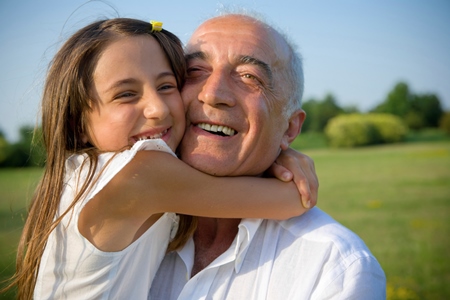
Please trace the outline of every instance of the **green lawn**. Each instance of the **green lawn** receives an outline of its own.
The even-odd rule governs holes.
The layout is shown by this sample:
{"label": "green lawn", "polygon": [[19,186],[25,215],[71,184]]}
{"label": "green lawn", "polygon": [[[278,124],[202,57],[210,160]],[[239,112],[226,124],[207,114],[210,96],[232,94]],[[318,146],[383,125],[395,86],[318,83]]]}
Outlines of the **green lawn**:
{"label": "green lawn", "polygon": [[[40,178],[42,169],[32,168],[0,169],[0,280],[4,280],[13,274],[15,267],[15,252],[19,239],[23,223],[26,216],[26,208],[32,196],[34,189]],[[0,295],[0,299],[14,299],[6,295]]]}
{"label": "green lawn", "polygon": [[357,233],[366,243],[377,258],[385,271],[388,283],[388,299],[450,299],[450,154],[450,142],[438,142],[434,143],[415,143],[342,150],[319,149],[304,151],[314,159],[320,182],[318,206],[329,213],[336,219]]}
{"label": "green lawn", "polygon": [[[388,282],[388,299],[450,299],[450,142],[425,142],[341,150],[331,149],[307,149],[303,151],[314,159],[320,182],[318,206],[361,236],[377,258],[385,271]],[[39,177],[41,169],[0,169],[0,273],[3,278],[13,271],[14,251],[20,232],[25,206]]]}

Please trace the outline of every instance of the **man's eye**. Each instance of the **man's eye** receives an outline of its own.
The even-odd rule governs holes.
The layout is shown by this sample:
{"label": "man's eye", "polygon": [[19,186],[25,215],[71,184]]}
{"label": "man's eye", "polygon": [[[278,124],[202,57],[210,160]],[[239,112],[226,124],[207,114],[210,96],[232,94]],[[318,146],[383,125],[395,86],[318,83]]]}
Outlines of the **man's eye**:
{"label": "man's eye", "polygon": [[244,74],[243,77],[249,79],[256,80],[258,79],[254,76],[250,74]]}
{"label": "man's eye", "polygon": [[260,85],[262,84],[261,80],[257,77],[251,74],[247,73],[243,74],[241,76],[245,81]]}
{"label": "man's eye", "polygon": [[188,84],[191,83],[197,82],[197,81],[201,80],[206,77],[208,73],[205,69],[198,67],[190,67],[187,69],[186,76],[186,80]]}
{"label": "man's eye", "polygon": [[190,76],[194,76],[198,75],[203,71],[200,68],[196,67],[189,67],[187,70],[187,75]]}

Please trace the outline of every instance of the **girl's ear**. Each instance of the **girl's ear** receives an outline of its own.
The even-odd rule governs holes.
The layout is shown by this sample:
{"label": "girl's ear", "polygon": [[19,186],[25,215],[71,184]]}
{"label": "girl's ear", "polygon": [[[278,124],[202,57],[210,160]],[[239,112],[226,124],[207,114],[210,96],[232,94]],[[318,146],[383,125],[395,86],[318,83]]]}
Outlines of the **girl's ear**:
{"label": "girl's ear", "polygon": [[81,135],[81,139],[84,145],[85,145],[87,144],[89,140],[86,134],[82,133]]}
{"label": "girl's ear", "polygon": [[281,149],[284,150],[288,149],[293,140],[299,135],[301,131],[302,125],[306,117],[306,115],[305,111],[301,110],[298,110],[293,114],[289,120],[289,125],[283,136],[281,144]]}

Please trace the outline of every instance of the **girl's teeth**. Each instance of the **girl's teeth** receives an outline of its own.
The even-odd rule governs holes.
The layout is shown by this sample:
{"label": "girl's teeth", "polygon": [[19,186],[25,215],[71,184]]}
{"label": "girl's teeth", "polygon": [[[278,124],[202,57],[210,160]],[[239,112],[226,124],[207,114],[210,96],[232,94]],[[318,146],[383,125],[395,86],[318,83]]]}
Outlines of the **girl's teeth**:
{"label": "girl's teeth", "polygon": [[164,131],[158,134],[151,136],[144,136],[138,137],[139,142],[140,141],[150,139],[156,139],[160,138],[165,134],[167,133],[167,130]]}

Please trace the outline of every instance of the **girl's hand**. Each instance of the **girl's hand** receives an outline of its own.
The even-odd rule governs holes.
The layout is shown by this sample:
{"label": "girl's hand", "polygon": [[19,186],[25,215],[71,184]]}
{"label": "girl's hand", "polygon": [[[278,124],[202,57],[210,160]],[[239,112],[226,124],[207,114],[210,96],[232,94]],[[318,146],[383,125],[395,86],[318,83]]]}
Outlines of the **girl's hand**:
{"label": "girl's hand", "polygon": [[291,148],[281,152],[279,156],[266,173],[282,181],[287,182],[293,180],[297,187],[301,196],[303,206],[306,208],[310,208],[316,205],[317,201],[318,190],[319,184],[315,169],[314,163],[312,159],[306,155]]}

